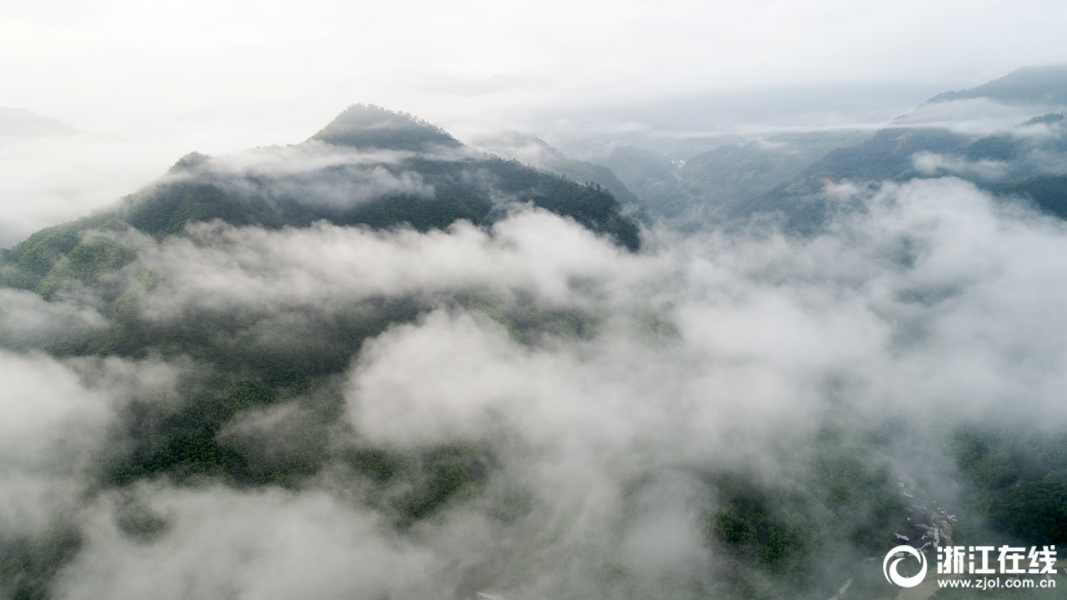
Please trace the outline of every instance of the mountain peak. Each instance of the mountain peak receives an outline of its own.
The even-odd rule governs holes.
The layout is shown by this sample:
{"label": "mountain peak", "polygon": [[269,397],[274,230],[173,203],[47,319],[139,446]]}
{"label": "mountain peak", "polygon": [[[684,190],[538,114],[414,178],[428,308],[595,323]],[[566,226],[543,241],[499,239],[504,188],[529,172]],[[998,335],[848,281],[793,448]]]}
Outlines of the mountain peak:
{"label": "mountain peak", "polygon": [[367,149],[378,149],[424,151],[434,146],[459,147],[461,143],[442,129],[423,120],[406,113],[392,111],[373,105],[356,104],[349,107],[311,138],[335,145]]}
{"label": "mountain peak", "polygon": [[1008,104],[1067,104],[1067,65],[1047,65],[1043,66],[1024,66],[1000,78],[967,90],[944,92],[930,99],[927,103],[935,103],[984,97]]}
{"label": "mountain peak", "polygon": [[77,129],[54,118],[43,116],[22,108],[0,107],[0,135],[35,136],[60,135],[67,135],[79,133]]}

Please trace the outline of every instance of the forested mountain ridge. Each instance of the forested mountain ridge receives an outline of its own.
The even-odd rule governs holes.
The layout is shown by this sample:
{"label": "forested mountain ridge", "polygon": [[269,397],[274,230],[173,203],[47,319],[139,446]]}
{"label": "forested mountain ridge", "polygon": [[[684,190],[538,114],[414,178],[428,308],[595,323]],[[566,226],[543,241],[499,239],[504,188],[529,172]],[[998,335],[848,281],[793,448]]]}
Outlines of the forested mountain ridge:
{"label": "forested mountain ridge", "polygon": [[562,152],[536,136],[515,131],[505,131],[476,137],[470,144],[491,154],[512,158],[530,166],[566,177],[579,182],[588,182],[598,184],[610,191],[629,213],[641,213],[647,209],[642,202],[616,175],[610,168],[593,162],[571,159]]}
{"label": "forested mountain ridge", "polygon": [[253,150],[235,157],[212,158],[195,152],[180,159],[161,180],[123,199],[119,206],[76,221],[42,230],[9,250],[0,259],[0,285],[48,293],[48,287],[38,288],[61,259],[84,278],[121,266],[121,252],[104,255],[87,249],[98,238],[87,234],[100,227],[113,229],[127,227],[158,238],[181,233],[187,224],[218,219],[234,226],[306,227],[321,219],[339,225],[366,225],[377,229],[407,225],[420,231],[443,228],[462,218],[476,224],[487,224],[503,215],[509,205],[528,203],[568,217],[634,251],[640,244],[637,225],[622,213],[621,206],[611,193],[598,185],[585,186],[566,179],[471,150],[440,129],[413,117],[372,106],[354,105],[302,145]]}
{"label": "forested mountain ridge", "polygon": [[839,148],[863,142],[870,137],[869,131],[831,130],[822,132],[785,133],[739,146],[727,146],[690,158],[679,172],[679,182],[689,215],[721,220],[736,218],[750,213],[751,205],[779,185],[790,181],[813,164]]}
{"label": "forested mountain ridge", "polygon": [[928,103],[940,103],[966,99],[986,98],[1005,103],[1058,104],[1067,105],[1067,65],[1046,65],[1044,66],[1028,66],[1022,67],[1002,77],[984,84],[965,90],[944,92],[930,99]]}
{"label": "forested mountain ridge", "polygon": [[402,113],[398,113],[373,105],[354,105],[344,111],[311,138],[337,146],[345,146],[361,149],[424,151],[432,150],[436,147],[458,148],[463,145],[444,130],[416,117]]}
{"label": "forested mountain ridge", "polygon": [[[330,464],[377,488],[375,504],[402,530],[482,485],[493,458],[485,447],[455,439],[410,453],[359,442],[331,443],[343,421],[339,379],[367,340],[440,309],[469,310],[505,325],[514,338],[529,343],[543,336],[589,337],[600,327],[597,314],[565,306],[530,306],[531,298],[502,296],[476,278],[442,276],[435,287],[397,273],[394,287],[365,289],[366,281],[394,272],[378,264],[395,249],[438,244],[443,250],[394,260],[394,268],[465,269],[462,244],[507,246],[521,243],[506,231],[498,242],[490,236],[495,224],[520,214],[537,225],[545,216],[525,209],[529,205],[566,217],[613,242],[622,253],[639,249],[639,230],[610,192],[469,149],[440,129],[408,115],[357,104],[307,141],[296,146],[263,148],[224,158],[191,153],[179,159],[162,179],[125,198],[116,207],[35,233],[0,256],[0,348],[8,352],[38,352],[73,360],[164,360],[186,365],[172,404],[140,397],[125,406],[111,435],[114,449],[93,463],[89,477],[106,487],[121,488],[161,477],[177,483],[209,480],[237,486],[299,487]],[[78,534],[64,530],[59,537],[10,547],[0,538],[0,593],[41,594],[58,566],[78,550]],[[227,434],[237,416],[284,405],[297,408],[293,444],[277,462],[270,451]],[[250,284],[202,276],[207,265],[264,276],[260,297],[278,292],[289,297],[282,304],[226,306],[200,302],[213,295],[189,290],[223,281],[224,295],[245,295]],[[296,262],[290,275],[298,281],[313,275],[338,287],[332,300],[306,300],[299,285],[263,273]],[[159,527],[133,519],[128,534],[152,540]],[[327,244],[334,239],[339,245],[306,257],[307,246]],[[176,309],[165,308],[177,295],[185,298]],[[190,262],[187,252],[206,253]]]}
{"label": "forested mountain ridge", "polygon": [[878,131],[873,138],[858,145],[835,150],[811,165],[790,182],[781,184],[749,204],[750,214],[780,212],[791,225],[809,230],[826,220],[835,185],[843,184],[864,187],[888,182],[901,183],[917,178],[958,177],[996,194],[1005,201],[1011,198],[1022,198],[1048,214],[1064,217],[1063,206],[1067,201],[1057,183],[1067,166],[1067,128],[1061,114],[1052,113],[1033,118],[1005,132],[981,136],[932,127],[893,127]]}
{"label": "forested mountain ridge", "polygon": [[[1067,198],[1050,196],[1057,187],[1052,179],[1067,174],[1067,136],[1061,119],[1067,100],[1067,65],[1022,68],[996,80],[968,90],[941,93],[877,131],[844,128],[802,133],[780,133],[740,145],[726,145],[680,162],[648,149],[620,147],[601,159],[639,196],[652,212],[687,227],[732,226],[757,218],[782,219],[789,227],[810,232],[827,218],[828,202],[838,210],[846,207],[827,196],[828,184],[866,187],[888,181],[900,183],[916,178],[959,177],[1006,198],[1012,195],[1032,200],[1039,209],[1058,216]],[[1014,122],[1000,122],[991,133],[989,123],[1005,119],[1004,115],[1026,115]]]}

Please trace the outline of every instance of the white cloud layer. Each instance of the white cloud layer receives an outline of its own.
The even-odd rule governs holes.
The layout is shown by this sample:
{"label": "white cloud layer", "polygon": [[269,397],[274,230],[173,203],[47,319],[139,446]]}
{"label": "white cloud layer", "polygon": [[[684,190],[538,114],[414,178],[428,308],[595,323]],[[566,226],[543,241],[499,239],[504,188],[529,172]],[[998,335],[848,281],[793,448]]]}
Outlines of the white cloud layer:
{"label": "white cloud layer", "polygon": [[[13,390],[0,405],[0,432],[9,476],[0,485],[6,508],[0,528],[55,518],[58,508],[27,519],[42,497],[61,498],[83,535],[82,552],[59,573],[58,597],[316,596],[462,597],[493,588],[512,598],[607,596],[624,589],[654,592],[675,576],[701,581],[714,577],[717,549],[700,534],[700,519],[716,501],[701,474],[722,469],[752,470],[772,485],[786,485],[803,460],[805,439],[830,422],[866,431],[893,426],[899,438],[882,450],[915,477],[952,471],[938,441],[958,424],[994,422],[1061,429],[1067,422],[1061,393],[1067,383],[1067,225],[1003,204],[964,182],[950,178],[884,186],[864,197],[868,210],[840,216],[823,235],[800,240],[770,231],[678,237],[653,231],[646,251],[629,254],[572,223],[539,210],[520,211],[485,231],[461,223],[444,232],[374,231],[325,225],[281,232],[207,224],[159,244],[142,240],[141,266],[151,269],[153,282],[137,292],[140,314],[159,324],[202,311],[232,315],[341,314],[363,299],[413,296],[424,299],[430,310],[369,340],[343,375],[344,417],[330,438],[414,451],[457,439],[492,448],[495,462],[481,492],[406,530],[398,530],[365,486],[331,465],[299,491],[244,490],[216,485],[176,487],[161,480],[88,495],[80,472],[46,466],[76,447],[92,458],[118,407],[134,398],[175,402],[174,383],[190,364],[112,360],[58,361],[40,356],[0,354],[0,367]],[[558,330],[522,338],[501,315],[520,305],[543,315],[568,309],[596,324],[591,335]],[[241,417],[222,436],[253,436],[284,449],[285,420],[304,418],[294,404]],[[123,531],[120,520],[132,505],[166,523],[158,535],[143,539]],[[494,517],[517,493],[527,510],[511,520]],[[462,295],[483,300],[462,304],[447,300]]]}

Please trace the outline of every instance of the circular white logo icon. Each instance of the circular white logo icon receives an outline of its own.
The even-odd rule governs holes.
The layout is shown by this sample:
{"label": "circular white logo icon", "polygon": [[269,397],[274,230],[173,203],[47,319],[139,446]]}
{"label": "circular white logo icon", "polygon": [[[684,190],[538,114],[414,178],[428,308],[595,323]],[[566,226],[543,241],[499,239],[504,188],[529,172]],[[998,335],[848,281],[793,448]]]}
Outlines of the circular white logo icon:
{"label": "circular white logo icon", "polygon": [[[907,588],[915,587],[923,581],[927,572],[927,564],[926,559],[922,552],[908,545],[900,545],[890,550],[883,561],[883,572],[887,580],[896,585]],[[897,569],[899,563],[907,558],[907,554],[919,560],[921,567],[918,574],[908,577],[902,576]],[[906,556],[899,556],[903,554]]]}

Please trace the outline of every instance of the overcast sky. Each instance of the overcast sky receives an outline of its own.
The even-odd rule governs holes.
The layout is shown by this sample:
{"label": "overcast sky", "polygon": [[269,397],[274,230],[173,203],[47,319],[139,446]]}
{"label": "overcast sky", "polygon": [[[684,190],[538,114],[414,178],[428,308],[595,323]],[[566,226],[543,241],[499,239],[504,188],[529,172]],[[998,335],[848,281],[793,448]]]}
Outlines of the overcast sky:
{"label": "overcast sky", "polygon": [[1067,5],[1059,0],[878,1],[834,0],[736,2],[555,0],[523,2],[477,0],[364,2],[230,0],[35,2],[28,0],[0,1],[0,106],[24,107],[89,130],[133,136],[186,124],[242,131],[235,143],[257,138],[245,128],[272,133],[263,143],[285,142],[272,136],[289,128],[299,140],[351,102],[373,102],[443,120],[529,107],[596,104],[708,89],[863,80],[943,82],[948,86],[980,84],[1025,64],[1067,62],[1062,36],[1067,27]]}
{"label": "overcast sky", "polygon": [[563,109],[595,114],[601,108],[715,90],[726,91],[812,83],[889,82],[919,86],[913,95],[978,85],[1027,64],[1067,63],[1067,5],[1060,0],[878,1],[834,0],[737,2],[562,0],[522,2],[480,0],[363,2],[320,0],[192,0],[149,2],[126,0],[55,1],[0,0],[0,107],[22,107],[110,139],[113,143],[42,144],[0,147],[0,201],[0,247],[53,221],[72,218],[137,188],[191,149],[216,155],[258,145],[294,143],[306,139],[350,103],[366,102],[410,112],[458,132],[476,122],[517,127]]}

